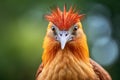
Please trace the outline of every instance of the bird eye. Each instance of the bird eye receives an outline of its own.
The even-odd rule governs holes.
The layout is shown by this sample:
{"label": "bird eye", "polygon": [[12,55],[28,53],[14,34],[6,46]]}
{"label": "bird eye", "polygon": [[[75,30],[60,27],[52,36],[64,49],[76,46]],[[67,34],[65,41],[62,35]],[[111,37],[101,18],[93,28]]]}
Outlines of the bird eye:
{"label": "bird eye", "polygon": [[51,27],[52,32],[53,30],[54,35],[57,35],[56,29],[54,25]]}
{"label": "bird eye", "polygon": [[78,30],[78,26],[75,25],[73,29],[73,31],[77,31]]}
{"label": "bird eye", "polygon": [[51,27],[52,31],[55,31],[55,27],[53,26]]}

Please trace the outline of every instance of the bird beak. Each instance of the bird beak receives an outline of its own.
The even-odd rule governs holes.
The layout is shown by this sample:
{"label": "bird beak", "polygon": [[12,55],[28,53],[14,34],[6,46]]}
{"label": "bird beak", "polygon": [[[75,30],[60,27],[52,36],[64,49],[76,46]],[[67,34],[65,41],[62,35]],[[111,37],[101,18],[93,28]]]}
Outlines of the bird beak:
{"label": "bird beak", "polygon": [[63,50],[67,42],[67,38],[64,36],[60,38],[61,48]]}
{"label": "bird beak", "polygon": [[70,34],[66,31],[60,31],[60,33],[58,35],[59,39],[58,39],[61,45],[61,49],[63,50],[64,49],[66,44],[70,39]]}

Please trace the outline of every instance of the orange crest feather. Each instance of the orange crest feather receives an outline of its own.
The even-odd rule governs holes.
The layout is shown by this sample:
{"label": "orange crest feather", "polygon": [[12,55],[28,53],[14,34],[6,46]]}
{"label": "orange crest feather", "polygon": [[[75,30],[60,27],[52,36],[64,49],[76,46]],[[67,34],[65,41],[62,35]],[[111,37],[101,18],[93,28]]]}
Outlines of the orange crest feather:
{"label": "orange crest feather", "polygon": [[53,23],[55,25],[61,30],[67,30],[76,23],[80,21],[80,20],[83,16],[84,15],[79,15],[78,12],[75,12],[75,9],[71,7],[67,13],[66,8],[66,6],[64,6],[64,11],[62,12],[58,7],[54,10],[51,11],[53,12],[49,15],[46,15],[45,18],[49,21]]}

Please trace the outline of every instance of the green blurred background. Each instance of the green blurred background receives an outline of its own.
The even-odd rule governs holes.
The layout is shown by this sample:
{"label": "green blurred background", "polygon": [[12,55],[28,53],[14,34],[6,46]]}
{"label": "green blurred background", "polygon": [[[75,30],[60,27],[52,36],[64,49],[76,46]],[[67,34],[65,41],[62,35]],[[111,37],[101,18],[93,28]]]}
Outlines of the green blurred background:
{"label": "green blurred background", "polygon": [[[41,62],[41,55],[43,50],[42,47],[42,43],[45,35],[48,22],[44,19],[44,15],[49,13],[50,12],[50,8],[55,6],[58,5],[62,9],[64,4],[66,3],[68,7],[71,5],[76,5],[79,10],[80,8],[80,13],[82,13],[86,14],[86,18],[82,21],[84,25],[87,25],[86,20],[87,22],[87,15],[91,15],[92,13],[92,9],[94,9],[97,4],[103,5],[103,6],[107,7],[107,12],[102,11],[104,12],[100,13],[104,15],[104,17],[108,16],[107,19],[109,19],[111,25],[110,28],[111,38],[115,40],[117,45],[116,53],[117,55],[116,59],[111,63],[110,62],[108,66],[104,65],[103,66],[111,75],[113,79],[114,80],[120,80],[120,62],[119,51],[118,53],[120,42],[119,44],[120,38],[120,11],[120,1],[118,0],[70,0],[22,0],[1,0],[0,3],[0,80],[35,80],[35,74],[39,65]],[[88,39],[89,44],[90,52],[92,52],[92,49],[93,43]],[[88,27],[84,27],[86,33],[89,39],[89,34],[87,29],[86,28]],[[94,11],[93,15],[94,14],[99,14]],[[106,51],[109,51],[110,47],[109,49]],[[111,58],[111,56],[107,58]]]}

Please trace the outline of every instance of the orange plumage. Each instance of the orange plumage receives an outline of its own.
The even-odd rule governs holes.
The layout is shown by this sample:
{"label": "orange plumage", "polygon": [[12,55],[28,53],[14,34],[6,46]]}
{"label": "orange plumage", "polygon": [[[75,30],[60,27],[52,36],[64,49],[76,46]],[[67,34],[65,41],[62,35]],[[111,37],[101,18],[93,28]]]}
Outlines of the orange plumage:
{"label": "orange plumage", "polygon": [[[66,8],[65,6],[63,12],[58,8],[54,10],[53,10],[51,14],[45,16],[48,21],[50,21],[48,27],[46,35],[44,41],[43,46],[44,50],[42,58],[42,71],[40,66],[40,69],[38,69],[37,76],[36,80],[103,80],[99,78],[97,77],[99,77],[94,70],[94,66],[91,64],[95,64],[96,66],[95,62],[90,63],[88,46],[87,45],[86,35],[85,35],[80,22],[82,15],[78,15],[78,13],[73,11],[75,10],[71,7],[69,11],[67,13]],[[106,72],[102,70],[101,69],[101,73],[102,73],[105,75]],[[106,79],[111,80],[110,76]],[[98,66],[96,67],[100,69]]]}

